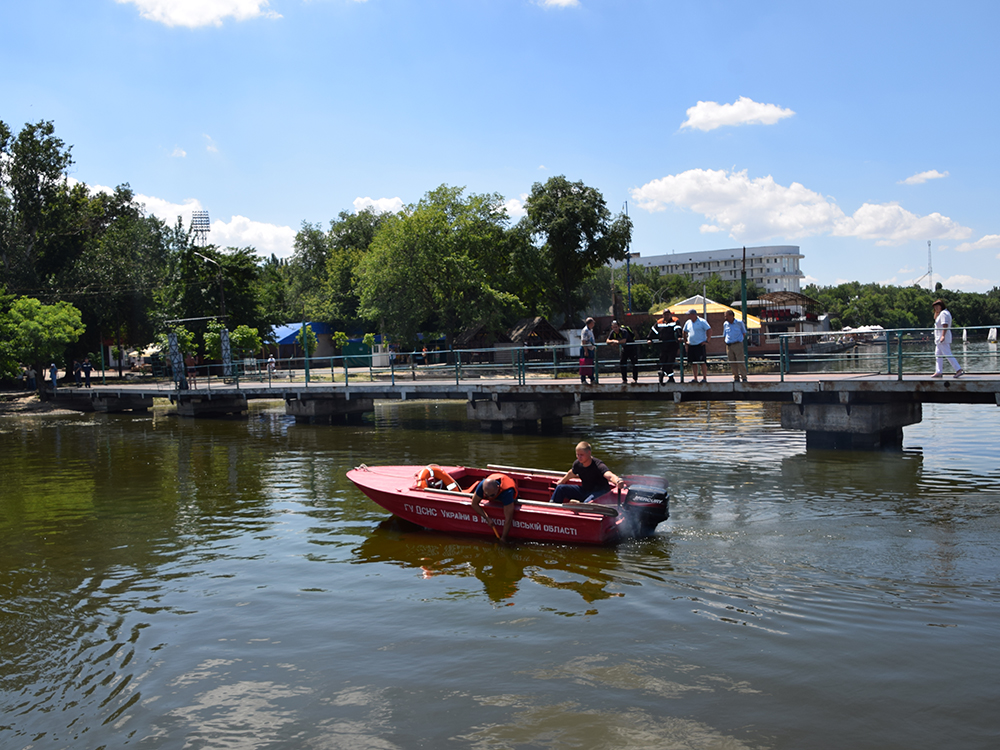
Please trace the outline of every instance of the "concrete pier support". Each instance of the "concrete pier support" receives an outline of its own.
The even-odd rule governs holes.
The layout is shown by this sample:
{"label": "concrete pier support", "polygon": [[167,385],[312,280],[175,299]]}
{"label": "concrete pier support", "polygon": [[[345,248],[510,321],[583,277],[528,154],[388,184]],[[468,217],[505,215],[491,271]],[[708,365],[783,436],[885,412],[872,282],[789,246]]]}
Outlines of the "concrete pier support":
{"label": "concrete pier support", "polygon": [[106,413],[115,413],[130,410],[134,412],[144,412],[153,407],[153,397],[139,394],[95,395],[91,402],[95,411]]}
{"label": "concrete pier support", "polygon": [[124,391],[116,391],[61,388],[54,393],[48,392],[47,397],[63,408],[81,412],[90,412],[115,413],[127,411],[140,412],[148,411],[153,405],[153,399],[151,395]]}
{"label": "concrete pier support", "polygon": [[301,395],[286,397],[285,410],[287,415],[295,417],[297,422],[313,422],[361,424],[364,412],[374,412],[374,399],[363,397],[350,397],[350,394],[336,393],[338,394],[324,394],[317,397]]}
{"label": "concrete pier support", "polygon": [[177,411],[180,416],[189,417],[197,417],[218,416],[230,414],[241,414],[247,411],[247,399],[245,395],[221,392],[217,394],[213,392],[209,394],[189,395],[178,395],[171,398],[176,400]]}
{"label": "concrete pier support", "polygon": [[467,405],[467,415],[470,420],[478,420],[484,430],[502,431],[506,432],[519,431],[534,432],[540,422],[542,432],[555,433],[562,431],[562,417],[578,415],[580,411],[579,394],[549,395],[539,400],[513,400],[499,399],[495,393],[494,398],[490,400],[469,401]]}
{"label": "concrete pier support", "polygon": [[922,418],[921,403],[897,403],[867,404],[835,403],[787,403],[782,405],[781,424],[784,429],[806,430],[807,447],[826,449],[874,450],[886,448],[901,448],[903,439],[903,427],[920,422]]}

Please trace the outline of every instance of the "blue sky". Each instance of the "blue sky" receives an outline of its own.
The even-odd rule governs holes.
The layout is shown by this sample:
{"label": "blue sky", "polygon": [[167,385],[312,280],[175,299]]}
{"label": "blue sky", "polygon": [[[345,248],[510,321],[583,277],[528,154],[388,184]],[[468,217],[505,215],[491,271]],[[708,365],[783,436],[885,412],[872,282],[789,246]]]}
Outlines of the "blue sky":
{"label": "blue sky", "polygon": [[613,212],[627,205],[635,224],[633,249],[644,256],[767,244],[799,244],[806,280],[828,285],[851,280],[906,284],[926,274],[930,240],[935,281],[968,292],[1000,287],[999,46],[1000,2],[733,2],[643,0],[35,0],[4,3],[0,19],[9,32],[0,48],[0,118],[17,132],[26,122],[53,120],[58,135],[74,148],[71,178],[99,188],[128,182],[150,211],[170,221],[197,208],[210,211],[213,242],[287,256],[302,221],[326,223],[340,212],[373,205],[392,211],[443,183],[503,195],[515,220],[533,183],[561,174],[600,189]]}

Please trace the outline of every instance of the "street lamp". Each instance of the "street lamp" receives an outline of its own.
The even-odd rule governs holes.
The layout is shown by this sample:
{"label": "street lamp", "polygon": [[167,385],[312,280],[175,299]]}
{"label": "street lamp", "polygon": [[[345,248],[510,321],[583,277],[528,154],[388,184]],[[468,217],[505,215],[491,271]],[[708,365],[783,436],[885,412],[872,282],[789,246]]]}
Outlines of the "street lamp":
{"label": "street lamp", "polygon": [[631,315],[633,311],[631,287],[630,259],[634,258],[638,258],[641,254],[638,252],[628,252],[626,256],[627,281],[628,299],[628,311]]}
{"label": "street lamp", "polygon": [[224,320],[226,316],[225,313],[224,286],[223,288],[222,267],[218,262],[212,258],[193,250],[194,254],[206,261],[216,265],[218,269],[218,281],[220,289],[220,304],[221,312],[220,319]]}

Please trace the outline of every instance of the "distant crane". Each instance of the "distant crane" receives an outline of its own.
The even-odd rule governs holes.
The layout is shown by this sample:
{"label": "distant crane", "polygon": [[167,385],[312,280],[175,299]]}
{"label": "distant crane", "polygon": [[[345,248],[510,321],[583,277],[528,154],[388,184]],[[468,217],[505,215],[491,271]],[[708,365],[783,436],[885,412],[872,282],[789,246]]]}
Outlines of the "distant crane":
{"label": "distant crane", "polygon": [[932,267],[932,262],[931,241],[927,240],[928,252],[928,269],[926,274],[915,280],[914,284],[918,285],[925,277],[928,281],[928,286],[930,291],[934,292],[934,285]]}

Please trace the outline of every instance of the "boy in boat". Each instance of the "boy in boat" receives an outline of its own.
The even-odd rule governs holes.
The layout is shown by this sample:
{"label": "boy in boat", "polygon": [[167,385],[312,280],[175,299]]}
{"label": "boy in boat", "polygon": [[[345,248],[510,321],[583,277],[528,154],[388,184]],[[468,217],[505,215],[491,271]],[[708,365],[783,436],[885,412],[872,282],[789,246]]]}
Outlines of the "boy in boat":
{"label": "boy in boat", "polygon": [[[558,482],[550,500],[557,503],[574,502],[590,502],[609,491],[613,485],[619,488],[625,488],[625,482],[607,467],[602,461],[593,457],[591,445],[586,442],[579,442],[575,449],[577,458],[572,467]],[[580,479],[580,485],[568,483],[573,479]]]}
{"label": "boy in boat", "polygon": [[499,502],[503,506],[504,516],[504,527],[500,538],[501,542],[506,542],[512,524],[517,496],[517,489],[515,481],[505,474],[495,473],[490,475],[479,483],[473,492],[472,503],[472,510],[486,517],[485,511],[481,509],[480,504],[483,500]]}

